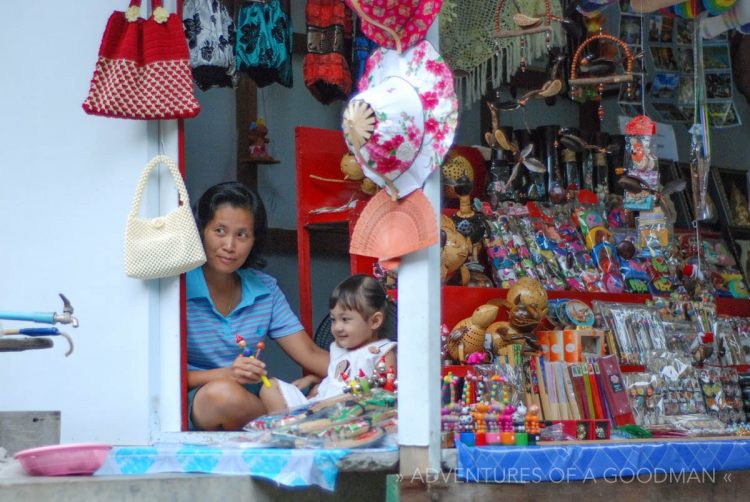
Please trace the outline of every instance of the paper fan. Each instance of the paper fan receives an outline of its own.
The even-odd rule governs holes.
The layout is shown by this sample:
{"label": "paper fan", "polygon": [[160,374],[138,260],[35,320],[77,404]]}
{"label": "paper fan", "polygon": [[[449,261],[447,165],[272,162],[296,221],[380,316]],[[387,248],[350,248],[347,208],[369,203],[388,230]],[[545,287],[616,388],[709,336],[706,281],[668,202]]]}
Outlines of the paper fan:
{"label": "paper fan", "polygon": [[374,257],[393,266],[396,262],[394,259],[437,243],[439,238],[435,211],[423,192],[419,188],[406,197],[395,201],[382,189],[367,204],[356,224],[351,238],[350,253],[360,255]]}

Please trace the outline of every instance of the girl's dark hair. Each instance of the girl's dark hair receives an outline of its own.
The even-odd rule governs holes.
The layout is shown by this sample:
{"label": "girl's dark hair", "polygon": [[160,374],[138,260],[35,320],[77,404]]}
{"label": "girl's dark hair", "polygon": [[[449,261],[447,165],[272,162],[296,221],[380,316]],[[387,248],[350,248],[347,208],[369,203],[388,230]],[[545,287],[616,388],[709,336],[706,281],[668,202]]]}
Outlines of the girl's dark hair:
{"label": "girl's dark hair", "polygon": [[365,320],[377,312],[382,312],[384,316],[383,326],[385,325],[385,321],[388,314],[388,297],[385,288],[379,281],[368,275],[362,274],[357,274],[346,279],[337,285],[331,293],[329,301],[329,309],[332,309],[339,305],[346,309],[358,312]]}
{"label": "girl's dark hair", "polygon": [[257,193],[242,183],[236,182],[223,182],[210,187],[200,198],[194,211],[199,232],[202,240],[206,225],[212,220],[217,209],[224,204],[228,204],[232,207],[248,209],[252,213],[254,220],[254,243],[250,254],[241,268],[254,268],[259,269],[264,267],[266,263],[261,257],[266,241],[268,228],[266,212],[263,202]]}

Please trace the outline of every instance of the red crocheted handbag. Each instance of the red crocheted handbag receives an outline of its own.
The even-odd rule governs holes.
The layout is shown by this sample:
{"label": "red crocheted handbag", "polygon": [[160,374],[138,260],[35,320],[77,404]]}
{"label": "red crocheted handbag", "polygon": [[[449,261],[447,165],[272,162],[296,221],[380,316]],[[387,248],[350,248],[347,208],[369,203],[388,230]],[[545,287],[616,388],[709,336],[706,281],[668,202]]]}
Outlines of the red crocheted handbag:
{"label": "red crocheted handbag", "polygon": [[103,37],[88,96],[82,105],[86,113],[111,117],[146,120],[188,118],[196,116],[200,110],[200,105],[194,95],[188,48],[181,20],[164,9],[162,0],[152,0],[153,11],[150,19],[139,18],[141,0],[131,0],[127,12],[116,11],[110,16]]}

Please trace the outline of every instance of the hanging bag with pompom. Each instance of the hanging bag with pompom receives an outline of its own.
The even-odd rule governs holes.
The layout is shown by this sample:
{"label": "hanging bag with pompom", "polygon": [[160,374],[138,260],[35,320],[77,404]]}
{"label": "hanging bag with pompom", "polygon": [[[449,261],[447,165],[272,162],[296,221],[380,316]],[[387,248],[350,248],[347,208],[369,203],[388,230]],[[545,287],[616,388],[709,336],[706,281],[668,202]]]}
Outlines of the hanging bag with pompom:
{"label": "hanging bag with pompom", "polygon": [[127,12],[115,11],[109,18],[103,37],[88,96],[82,105],[87,114],[119,118],[152,120],[165,119],[192,118],[200,112],[200,105],[194,95],[188,48],[181,20],[174,14],[167,13],[162,0],[152,0],[153,13],[147,20],[140,17],[141,0],[131,0]]}

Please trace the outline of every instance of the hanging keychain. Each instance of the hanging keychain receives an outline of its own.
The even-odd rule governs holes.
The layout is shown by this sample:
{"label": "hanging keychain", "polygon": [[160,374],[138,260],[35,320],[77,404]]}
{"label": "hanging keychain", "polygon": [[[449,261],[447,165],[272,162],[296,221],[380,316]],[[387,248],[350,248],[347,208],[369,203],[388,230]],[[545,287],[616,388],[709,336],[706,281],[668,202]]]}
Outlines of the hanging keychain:
{"label": "hanging keychain", "polygon": [[[569,20],[552,14],[551,0],[544,0],[545,11],[542,16],[530,15],[523,12],[517,0],[499,0],[495,10],[494,21],[495,30],[494,35],[496,39],[519,37],[520,54],[519,67],[522,72],[526,71],[527,53],[530,43],[527,36],[544,33],[545,46],[549,52],[553,44],[553,32],[552,21],[560,23],[564,26],[572,28],[573,23]],[[511,12],[503,12],[508,1],[512,1],[514,11],[511,17],[507,15]],[[502,22],[509,17],[512,19],[511,23],[511,29],[503,29]],[[498,44],[496,48],[498,55],[500,50]]]}
{"label": "hanging keychain", "polygon": [[[599,33],[589,37],[578,47],[572,61],[569,83],[571,87],[571,98],[582,97],[584,93],[583,86],[596,86],[600,99],[600,104],[598,108],[598,116],[600,120],[604,118],[604,109],[602,101],[606,84],[626,84],[626,95],[629,99],[632,93],[634,57],[629,48],[622,40],[609,34]],[[625,74],[614,74],[619,63],[603,59],[594,63],[589,63],[589,73],[598,76],[579,78],[579,72],[583,63],[583,50],[594,41],[603,41],[619,45],[624,54]]]}

